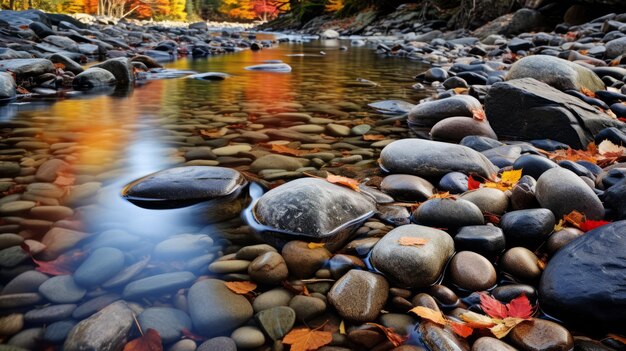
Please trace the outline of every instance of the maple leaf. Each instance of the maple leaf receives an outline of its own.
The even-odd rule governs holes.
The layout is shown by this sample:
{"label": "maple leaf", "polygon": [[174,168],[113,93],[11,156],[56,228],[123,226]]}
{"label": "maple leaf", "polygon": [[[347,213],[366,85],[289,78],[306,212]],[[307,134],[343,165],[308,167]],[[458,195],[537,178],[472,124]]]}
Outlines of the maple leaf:
{"label": "maple leaf", "polygon": [[236,281],[232,282],[226,282],[224,283],[228,289],[232,291],[237,294],[244,295],[256,289],[257,287],[258,286],[254,283],[249,281]]}
{"label": "maple leaf", "polygon": [[151,328],[146,331],[144,335],[127,343],[124,347],[123,351],[162,351],[163,347],[161,337],[159,333],[154,329]]}
{"label": "maple leaf", "polygon": [[282,342],[291,346],[290,351],[314,351],[332,342],[332,333],[327,331],[313,330],[306,328],[293,329],[283,338]]}
{"label": "maple leaf", "polygon": [[531,317],[533,313],[533,308],[525,294],[523,293],[518,297],[514,299],[509,303],[505,305],[485,293],[480,293],[480,303],[482,308],[486,314],[493,318],[502,319],[509,317],[527,319]]}
{"label": "maple leaf", "polygon": [[325,247],[325,243],[319,243],[311,242],[307,244],[307,247],[310,249],[324,248]]}
{"label": "maple leaf", "polygon": [[484,312],[491,317],[501,319],[507,318],[508,314],[506,306],[494,298],[484,293],[480,293],[480,304]]}
{"label": "maple leaf", "polygon": [[403,344],[408,338],[409,337],[403,337],[398,334],[392,329],[376,323],[373,323],[369,322],[371,323],[366,323],[367,325],[372,326],[378,329],[383,332],[386,337],[394,346],[395,347],[397,347]]}
{"label": "maple leaf", "polygon": [[360,192],[359,185],[358,181],[354,179],[346,177],[334,175],[330,173],[327,174],[326,180],[331,183],[341,185],[350,188],[355,191]]}
{"label": "maple leaf", "polygon": [[503,191],[510,190],[514,187],[522,176],[522,170],[520,169],[518,170],[511,170],[503,172],[498,182],[486,181],[483,186],[490,188],[495,188]]}
{"label": "maple leaf", "polygon": [[420,317],[440,325],[446,325],[447,321],[441,312],[423,306],[419,306],[414,308],[409,311],[414,313]]}
{"label": "maple leaf", "polygon": [[472,328],[468,325],[464,323],[460,323],[452,321],[448,321],[448,324],[455,333],[460,336],[464,338],[466,338],[472,334],[473,332],[473,328]]}
{"label": "maple leaf", "polygon": [[384,135],[366,134],[364,135],[363,136],[363,140],[366,141],[378,141],[386,139]]}
{"label": "maple leaf", "polygon": [[580,229],[585,232],[587,232],[604,225],[611,223],[612,222],[600,220],[597,221],[593,220],[584,220],[586,221],[582,222],[579,228]]}
{"label": "maple leaf", "polygon": [[419,238],[411,237],[400,237],[398,241],[398,244],[402,246],[415,246],[417,247],[422,246],[428,243],[428,239]]}
{"label": "maple leaf", "polygon": [[36,270],[43,273],[55,276],[58,275],[71,275],[80,262],[87,256],[87,252],[75,250],[61,255],[54,260],[50,261],[40,261],[34,258],[31,253],[30,248],[26,243],[22,243],[20,246],[26,253],[30,255],[33,262],[37,265]]}
{"label": "maple leaf", "polygon": [[468,190],[472,190],[479,189],[481,184],[481,183],[473,178],[471,174],[468,178]]}

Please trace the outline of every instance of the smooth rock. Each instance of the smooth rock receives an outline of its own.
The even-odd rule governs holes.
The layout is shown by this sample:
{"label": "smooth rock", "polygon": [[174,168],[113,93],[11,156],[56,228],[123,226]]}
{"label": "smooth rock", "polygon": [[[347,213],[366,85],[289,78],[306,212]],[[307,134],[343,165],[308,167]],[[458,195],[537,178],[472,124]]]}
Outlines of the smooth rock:
{"label": "smooth rock", "polygon": [[308,247],[308,243],[301,241],[290,241],[282,248],[282,255],[292,276],[298,278],[309,278],[324,264],[331,258],[331,254],[325,247],[317,247],[312,249]]}
{"label": "smooth rock", "polygon": [[153,329],[157,331],[165,344],[170,343],[180,339],[183,330],[192,330],[192,323],[190,317],[184,312],[177,309],[165,307],[152,307],[146,309],[137,316],[138,322],[142,329],[143,330]]}
{"label": "smooth rock", "polygon": [[451,97],[423,103],[414,106],[409,112],[408,119],[409,127],[432,127],[438,122],[449,117],[472,117],[475,111],[482,111],[482,106],[479,100],[469,95],[456,95]]}
{"label": "smooth rock", "polygon": [[492,264],[484,257],[479,254],[469,251],[461,251],[454,256],[450,262],[448,268],[451,282],[462,289],[470,291],[482,291],[492,288],[496,283],[497,274]]}
{"label": "smooth rock", "polygon": [[454,143],[459,143],[464,138],[468,136],[481,136],[493,139],[497,139],[497,135],[493,130],[487,120],[478,120],[474,118],[464,117],[448,117],[436,123],[430,130],[430,135],[433,140]]}
{"label": "smooth rock", "polygon": [[255,313],[267,309],[274,307],[283,306],[288,306],[294,294],[283,288],[276,288],[263,293],[262,293],[256,297],[253,303],[253,308]]}
{"label": "smooth rock", "polygon": [[572,336],[569,331],[557,323],[540,319],[534,319],[531,321],[523,322],[512,329],[509,336],[511,343],[521,350],[528,351],[567,351],[572,350],[574,344]]}
{"label": "smooth rock", "polygon": [[91,67],[86,70],[78,74],[77,75],[72,82],[73,87],[78,90],[85,90],[100,87],[115,85],[117,81],[114,75],[110,72],[102,68],[95,67]]}
{"label": "smooth rock", "polygon": [[475,252],[488,258],[492,259],[500,255],[505,249],[505,237],[502,229],[494,226],[484,225],[480,225],[476,226],[467,226],[460,228],[454,238],[455,246],[458,251],[470,251]]}
{"label": "smooth rock", "polygon": [[335,308],[341,317],[356,322],[369,322],[374,321],[379,314],[387,299],[389,291],[389,284],[384,277],[370,272],[358,270],[351,270],[338,280],[333,286],[328,295],[328,300]]}
{"label": "smooth rock", "polygon": [[420,177],[404,174],[392,174],[384,178],[380,185],[380,189],[384,192],[392,196],[395,200],[402,201],[415,201],[417,202],[426,200],[433,195],[435,188],[430,182]]}
{"label": "smooth rock", "polygon": [[502,215],[507,209],[509,205],[509,199],[505,192],[494,188],[481,188],[464,193],[459,198],[468,201],[476,205],[482,213],[489,213],[497,215]]}
{"label": "smooth rock", "polygon": [[517,351],[517,349],[503,342],[496,338],[484,336],[476,340],[472,346],[471,351]]}
{"label": "smooth rock", "polygon": [[281,255],[275,252],[266,252],[253,260],[248,267],[248,273],[254,282],[265,284],[279,285],[282,281],[287,279],[289,274],[287,266],[285,261]]}
{"label": "smooth rock", "polygon": [[196,277],[192,272],[178,271],[180,272],[166,273],[156,275],[133,281],[125,286],[122,295],[125,299],[131,300],[151,296],[156,296],[164,294],[173,293],[180,289],[188,287],[195,281]]}
{"label": "smooth rock", "polygon": [[274,341],[281,339],[293,328],[296,318],[296,314],[294,310],[289,307],[281,306],[264,310],[258,313],[254,316],[257,323],[262,330]]}
{"label": "smooth rock", "polygon": [[548,237],[552,232],[556,223],[554,215],[549,209],[528,209],[508,212],[501,217],[500,224],[505,236],[508,247],[522,246],[532,250],[537,249]]}
{"label": "smooth rock", "polygon": [[547,171],[537,180],[536,191],[536,198],[541,206],[551,210],[556,218],[560,219],[574,210],[578,211],[586,216],[586,220],[601,220],[604,216],[604,208],[600,200],[593,190],[579,177],[569,170],[562,168],[555,168]]}
{"label": "smooth rock", "polygon": [[244,326],[232,331],[231,338],[239,349],[251,349],[256,348],[262,346],[265,342],[265,336],[258,328],[250,326]]}
{"label": "smooth rock", "polygon": [[539,260],[537,256],[531,251],[523,247],[513,247],[505,252],[500,261],[500,270],[511,275],[518,280],[525,282],[535,282],[542,274],[538,264]]}
{"label": "smooth rock", "polygon": [[73,275],[75,282],[79,285],[90,288],[101,284],[116,275],[124,266],[125,260],[124,253],[118,249],[105,247],[96,249],[76,270]]}
{"label": "smooth rock", "polygon": [[129,308],[125,302],[119,301],[110,305],[88,318],[78,323],[70,332],[63,346],[64,350],[70,351],[96,350],[101,351],[115,351],[122,348],[127,340],[130,331],[134,324],[133,311]]}
{"label": "smooth rock", "polygon": [[59,275],[51,278],[42,283],[39,287],[39,293],[48,300],[55,303],[64,304],[73,303],[82,299],[86,295],[86,290],[76,284],[72,276],[68,275]]}
{"label": "smooth rock", "polygon": [[476,225],[480,225],[484,224],[484,220],[483,215],[479,208],[471,202],[461,199],[439,198],[435,198],[426,201],[419,206],[413,213],[413,221],[418,224],[436,228],[444,228],[451,233],[455,233],[458,228],[466,226]]}
{"label": "smooth rock", "polygon": [[135,80],[135,76],[131,62],[129,58],[123,57],[109,59],[91,67],[101,68],[106,70],[112,73],[116,80],[117,84],[121,84],[126,85],[133,83]]}
{"label": "smooth rock", "polygon": [[199,345],[196,351],[237,351],[237,347],[233,339],[229,337],[217,337],[208,340]]}

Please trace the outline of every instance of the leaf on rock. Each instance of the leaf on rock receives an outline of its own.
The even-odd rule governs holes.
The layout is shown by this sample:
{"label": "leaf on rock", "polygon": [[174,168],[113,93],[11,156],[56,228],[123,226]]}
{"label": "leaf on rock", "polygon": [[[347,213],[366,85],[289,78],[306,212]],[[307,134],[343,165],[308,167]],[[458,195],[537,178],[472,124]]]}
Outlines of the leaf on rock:
{"label": "leaf on rock", "polygon": [[307,246],[308,246],[309,249],[314,249],[323,248],[325,247],[325,243],[321,243],[309,242]]}
{"label": "leaf on rock", "polygon": [[58,275],[71,275],[79,264],[86,256],[87,252],[75,250],[61,255],[54,260],[50,261],[40,261],[32,257],[29,246],[25,243],[21,243],[21,247],[26,253],[30,255],[33,262],[37,265],[36,270],[43,273],[55,276]]}
{"label": "leaf on rock", "polygon": [[566,215],[565,215],[563,219],[564,223],[568,223],[572,225],[577,228],[580,228],[581,224],[585,221],[585,216],[581,213],[575,210],[573,210],[573,211]]}
{"label": "leaf on rock", "polygon": [[409,311],[414,313],[420,317],[440,325],[446,325],[447,321],[441,312],[422,306],[419,306],[414,308]]}
{"label": "leaf on rock", "polygon": [[480,293],[480,304],[484,312],[488,315],[493,318],[502,319],[507,318],[508,314],[506,306],[494,298],[490,296],[485,293]]}
{"label": "leaf on rock", "polygon": [[622,146],[615,144],[608,140],[603,140],[597,147],[599,154],[606,157],[618,157],[623,156],[626,152],[626,148]]}
{"label": "leaf on rock", "polygon": [[331,183],[341,185],[349,188],[355,191],[360,192],[359,185],[358,181],[354,179],[346,177],[334,175],[330,173],[327,174],[326,180]]}
{"label": "leaf on rock", "polygon": [[473,328],[471,328],[468,324],[451,321],[448,321],[448,324],[454,332],[455,333],[460,336],[464,338],[466,338],[472,334],[473,332]]}
{"label": "leaf on rock", "polygon": [[181,331],[183,337],[189,339],[202,343],[200,342],[207,340],[207,338],[196,334],[185,328],[184,327]]}
{"label": "leaf on rock", "polygon": [[54,184],[60,186],[70,186],[74,184],[76,179],[72,173],[59,172],[56,179],[55,178]]}
{"label": "leaf on rock", "polygon": [[507,317],[501,322],[489,329],[494,336],[500,339],[504,338],[514,327],[523,322],[527,321],[526,319],[510,317]]}
{"label": "leaf on rock", "polygon": [[270,144],[271,151],[281,154],[284,154],[294,156],[301,156],[309,153],[309,151],[304,150],[300,150],[294,149],[284,145],[274,144]]}
{"label": "leaf on rock", "polygon": [[363,140],[366,141],[377,141],[384,140],[386,136],[382,135],[370,134],[366,134],[364,135],[363,136]]}
{"label": "leaf on rock", "polygon": [[224,283],[228,289],[232,291],[237,294],[244,295],[256,289],[257,287],[258,286],[254,283],[249,281],[235,281],[231,282],[226,282]]}
{"label": "leaf on rock", "polygon": [[314,351],[332,342],[332,334],[331,332],[316,330],[312,330],[308,328],[300,328],[296,329],[292,329],[281,341],[285,344],[291,345],[290,351]]}
{"label": "leaf on rock", "polygon": [[580,229],[585,232],[587,232],[607,224],[611,223],[610,221],[606,221],[600,220],[597,221],[593,220],[587,220],[583,222],[582,222],[579,228]]}
{"label": "leaf on rock", "polygon": [[417,247],[422,246],[428,243],[428,239],[419,238],[411,237],[400,237],[398,241],[398,244],[402,246],[415,246]]}
{"label": "leaf on rock", "polygon": [[582,93],[586,96],[594,98],[596,97],[595,93],[589,89],[584,87],[581,88],[581,93]]}
{"label": "leaf on rock", "polygon": [[479,189],[481,184],[481,183],[472,177],[472,175],[471,174],[468,178],[468,190],[472,190]]}
{"label": "leaf on rock", "polygon": [[512,300],[506,305],[508,316],[511,317],[525,319],[529,319],[533,314],[533,308],[529,300],[523,292],[521,295],[516,298]]}
{"label": "leaf on rock", "polygon": [[408,338],[406,337],[401,336],[398,334],[392,329],[376,323],[373,323],[369,322],[371,323],[366,323],[367,325],[372,326],[378,329],[383,332],[385,336],[394,346],[395,347],[397,347],[403,344]]}
{"label": "leaf on rock", "polygon": [[65,65],[63,63],[57,62],[58,63],[54,63],[54,68],[57,69],[65,69]]}
{"label": "leaf on rock", "polygon": [[228,132],[228,128],[224,127],[220,128],[222,129],[216,130],[200,130],[200,134],[204,136],[206,136],[210,138],[219,138],[227,134]]}
{"label": "leaf on rock", "polygon": [[481,108],[476,108],[471,110],[473,118],[479,121],[482,121],[486,119],[486,116],[484,110]]}
{"label": "leaf on rock", "polygon": [[511,170],[503,172],[498,182],[486,181],[483,186],[490,188],[495,188],[504,191],[512,189],[517,183],[522,176],[522,169],[518,170]]}
{"label": "leaf on rock", "polygon": [[481,329],[484,328],[489,328],[495,325],[496,323],[491,317],[479,314],[474,312],[469,311],[460,315],[460,317],[469,327]]}
{"label": "leaf on rock", "polygon": [[449,199],[456,200],[456,197],[455,197],[448,192],[442,192],[440,193],[436,193],[429,197],[428,199],[437,199],[435,198]]}
{"label": "leaf on rock", "polygon": [[161,337],[157,331],[151,328],[146,331],[144,335],[127,343],[124,347],[123,351],[162,351],[163,349],[162,341]]}

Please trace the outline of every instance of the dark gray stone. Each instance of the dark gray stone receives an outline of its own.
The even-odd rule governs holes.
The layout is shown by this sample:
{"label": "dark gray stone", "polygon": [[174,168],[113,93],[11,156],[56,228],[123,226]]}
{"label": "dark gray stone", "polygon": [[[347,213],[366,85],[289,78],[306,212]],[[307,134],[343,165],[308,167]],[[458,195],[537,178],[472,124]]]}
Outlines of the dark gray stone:
{"label": "dark gray stone", "polygon": [[75,326],[77,322],[73,320],[65,320],[61,321],[55,322],[46,326],[43,337],[44,341],[54,344],[61,344],[67,337],[70,332]]}
{"label": "dark gray stone", "polygon": [[60,305],[53,305],[31,310],[24,314],[24,321],[28,323],[39,324],[47,324],[61,320],[69,318],[72,314],[72,313],[76,308],[76,304],[64,304]]}
{"label": "dark gray stone", "polygon": [[438,228],[443,228],[454,235],[457,229],[461,227],[475,225],[480,225],[484,224],[484,218],[480,209],[473,203],[469,201],[461,199],[447,199],[436,198],[425,201],[413,212],[413,221],[418,224]]}
{"label": "dark gray stone", "polygon": [[498,169],[483,155],[476,151],[464,146],[440,142],[417,139],[403,139],[391,143],[382,150],[380,158],[381,166],[390,173],[396,173],[411,174],[423,177],[435,177],[442,176],[450,172],[455,171],[467,174],[476,174],[484,178],[493,179]]}
{"label": "dark gray stone", "polygon": [[65,342],[63,347],[65,351],[82,351],[87,350],[110,351],[115,351],[121,349],[127,340],[130,331],[134,324],[133,312],[124,301],[119,301],[110,305],[88,318],[77,324],[70,332]]}
{"label": "dark gray stone", "polygon": [[606,57],[610,59],[611,59],[615,58],[626,53],[626,37],[622,37],[610,41],[606,43]]}
{"label": "dark gray stone", "polygon": [[548,209],[528,209],[508,212],[501,217],[500,226],[504,232],[508,248],[509,247],[521,246],[533,250],[537,249],[548,237],[553,230],[555,225],[555,215]]}
{"label": "dark gray stone", "polygon": [[593,136],[605,128],[614,127],[623,130],[622,123],[612,118],[577,98],[566,94],[532,78],[523,78],[495,84],[490,89],[485,102],[485,110],[492,127],[498,136],[502,139],[527,140],[540,139],[551,139],[562,142],[574,148],[581,149],[586,148],[587,144],[593,140]]}
{"label": "dark gray stone", "polygon": [[73,303],[79,301],[85,296],[86,292],[84,288],[77,285],[71,276],[67,275],[61,275],[50,278],[39,286],[39,293],[51,302],[58,303]]}
{"label": "dark gray stone", "polygon": [[8,102],[16,98],[16,84],[12,76],[5,72],[0,72],[0,104]]}
{"label": "dark gray stone", "polygon": [[115,293],[111,293],[99,296],[85,302],[78,306],[72,313],[72,317],[78,320],[82,320],[92,315],[103,308],[120,299],[121,299],[121,296]]}
{"label": "dark gray stone", "polygon": [[292,308],[284,306],[278,306],[276,307],[270,308],[257,313],[255,319],[260,328],[273,340],[277,340],[281,339],[293,328],[296,318],[296,313]]}
{"label": "dark gray stone", "polygon": [[158,296],[163,294],[174,293],[180,289],[189,287],[195,280],[196,276],[190,272],[180,271],[182,272],[165,273],[148,277],[134,281],[126,285],[123,291],[122,295],[124,299],[136,299],[151,296]]}
{"label": "dark gray stone", "polygon": [[153,307],[145,310],[136,317],[143,331],[144,330],[153,329],[157,331],[165,344],[170,343],[180,339],[183,329],[190,330],[192,329],[192,323],[190,317],[184,312],[178,309],[163,307]]}
{"label": "dark gray stone", "polygon": [[95,67],[91,67],[77,75],[72,82],[74,88],[78,90],[109,86],[116,84],[116,80],[114,75],[110,72],[101,68]]}
{"label": "dark gray stone", "polygon": [[53,63],[49,60],[36,58],[37,59],[13,59],[0,61],[0,71],[9,71],[16,74],[18,79],[22,79],[30,77],[38,76],[45,73],[53,73],[55,70]]}
{"label": "dark gray stone", "polygon": [[456,95],[451,97],[423,103],[417,105],[412,108],[409,113],[408,120],[409,126],[422,127],[432,127],[438,122],[449,117],[472,117],[476,111],[482,112],[482,106],[479,100],[469,95]]}
{"label": "dark gray stone", "polygon": [[133,83],[135,79],[133,68],[130,59],[125,57],[120,57],[107,60],[91,67],[102,68],[112,73],[116,80],[117,84],[127,85]]}
{"label": "dark gray stone", "polygon": [[196,351],[237,351],[237,347],[233,339],[226,337],[217,337],[208,340],[199,345]]}
{"label": "dark gray stone", "polygon": [[462,227],[454,237],[455,247],[458,251],[470,251],[478,253],[488,258],[493,259],[501,254],[505,249],[505,237],[502,229],[494,226],[484,225],[479,225],[475,226],[470,226]]}
{"label": "dark gray stone", "polygon": [[7,283],[4,287],[1,292],[2,295],[10,294],[23,293],[38,292],[39,286],[44,282],[50,278],[42,273],[35,270],[29,270],[17,276]]}

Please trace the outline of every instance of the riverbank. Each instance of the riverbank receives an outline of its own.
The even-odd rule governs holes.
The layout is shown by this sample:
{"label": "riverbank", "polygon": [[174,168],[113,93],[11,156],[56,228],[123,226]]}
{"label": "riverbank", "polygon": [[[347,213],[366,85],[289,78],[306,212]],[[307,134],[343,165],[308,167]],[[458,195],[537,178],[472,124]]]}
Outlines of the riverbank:
{"label": "riverbank", "polygon": [[[0,75],[17,112],[0,120],[0,278],[0,337],[11,349],[117,350],[140,336],[155,340],[155,350],[360,350],[443,351],[624,349],[621,321],[626,317],[624,168],[626,159],[624,36],[626,16],[616,14],[563,30],[479,39],[459,32],[398,33],[316,41],[302,36],[278,38],[282,45],[235,32],[212,35],[200,29],[168,28],[122,23],[74,29],[61,22],[43,27],[46,18],[2,32],[3,54],[24,56],[0,60],[9,73]],[[88,44],[104,48],[103,64],[86,68],[76,62]],[[161,71],[159,60],[197,53],[200,59],[172,61]],[[65,98],[48,105],[37,105],[35,94]],[[98,84],[112,89],[94,95]]]}

